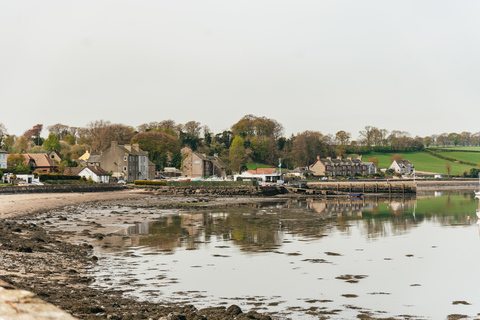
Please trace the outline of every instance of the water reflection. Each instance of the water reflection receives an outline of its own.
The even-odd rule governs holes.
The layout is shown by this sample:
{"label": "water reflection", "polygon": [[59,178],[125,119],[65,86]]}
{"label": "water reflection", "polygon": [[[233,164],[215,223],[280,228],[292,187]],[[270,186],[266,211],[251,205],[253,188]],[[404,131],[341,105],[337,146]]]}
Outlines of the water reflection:
{"label": "water reflection", "polygon": [[[476,219],[478,203],[473,194],[447,193],[437,197],[433,193],[419,196],[415,199],[339,199],[296,201],[249,208],[233,208],[222,210],[199,210],[166,215],[153,221],[141,222],[125,229],[120,233],[105,237],[96,248],[100,260],[95,270],[96,286],[108,288],[121,287],[140,299],[162,298],[169,301],[191,303],[197,306],[207,306],[237,303],[246,309],[254,307],[263,312],[275,311],[293,319],[319,319],[326,315],[332,319],[358,319],[362,312],[384,318],[390,316],[406,319],[411,316],[397,316],[408,314],[443,320],[450,314],[476,315],[477,310],[472,297],[477,295],[478,289],[469,272],[459,272],[460,267],[475,270],[480,269],[480,243],[474,243],[480,233],[480,219]],[[454,301],[467,301],[468,305],[453,304]],[[362,281],[351,282],[343,281],[353,277]]]}
{"label": "water reflection", "polygon": [[165,216],[154,221],[140,222],[125,229],[121,235],[104,238],[102,243],[114,246],[143,246],[152,247],[158,250],[169,251],[182,247],[192,250],[197,249],[204,243],[210,242],[213,236],[241,247],[241,251],[252,252],[272,251],[282,245],[285,233],[304,237],[308,239],[319,239],[335,231],[349,234],[355,225],[368,239],[405,234],[426,220],[446,225],[461,225],[475,223],[469,218],[478,215],[478,202],[469,194],[451,194],[442,197],[434,196],[415,199],[404,198],[400,199],[345,199],[309,200],[305,201],[293,200],[281,204],[248,208],[236,208],[225,211],[204,211],[188,212]]}

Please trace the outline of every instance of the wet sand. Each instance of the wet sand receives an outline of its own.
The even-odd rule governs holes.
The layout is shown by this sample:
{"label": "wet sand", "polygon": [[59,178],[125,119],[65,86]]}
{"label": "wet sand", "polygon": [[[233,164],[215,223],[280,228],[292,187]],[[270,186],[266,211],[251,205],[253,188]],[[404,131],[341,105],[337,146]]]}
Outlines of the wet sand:
{"label": "wet sand", "polygon": [[[257,319],[268,320],[272,317],[254,311],[244,312],[236,305],[204,308],[198,309],[194,306],[186,303],[176,304],[133,300],[125,297],[121,287],[114,290],[99,290],[89,286],[96,280],[88,276],[88,270],[99,260],[93,254],[93,247],[86,242],[78,243],[77,229],[51,230],[51,218],[63,219],[55,209],[64,208],[68,213],[69,207],[86,206],[114,206],[121,203],[130,205],[136,208],[149,207],[153,202],[156,207],[183,208],[188,205],[203,206],[229,206],[233,204],[259,202],[267,199],[239,198],[217,199],[213,197],[153,197],[151,192],[135,190],[94,193],[0,195],[0,276],[0,281],[14,286],[20,289],[32,292],[45,301],[58,307],[79,319],[189,319]],[[92,238],[96,235],[86,234],[86,236]]]}
{"label": "wet sand", "polygon": [[104,201],[120,199],[142,198],[150,195],[150,193],[140,190],[126,190],[122,191],[81,193],[46,193],[24,194],[0,195],[0,219],[5,219],[42,211],[42,212],[71,205],[82,203],[97,201]]}

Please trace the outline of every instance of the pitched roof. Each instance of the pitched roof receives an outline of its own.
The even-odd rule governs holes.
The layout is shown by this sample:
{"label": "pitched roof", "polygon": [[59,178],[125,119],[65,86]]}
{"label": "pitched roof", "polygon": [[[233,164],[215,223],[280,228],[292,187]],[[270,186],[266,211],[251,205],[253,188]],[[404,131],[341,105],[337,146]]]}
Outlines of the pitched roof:
{"label": "pitched roof", "polygon": [[78,175],[81,170],[83,170],[83,167],[68,167],[64,170],[63,174],[74,175]]}
{"label": "pitched roof", "polygon": [[0,153],[7,153],[7,151],[3,151],[5,150],[0,149]]}
{"label": "pitched roof", "polygon": [[58,165],[53,160],[49,158],[46,154],[42,153],[31,153],[29,154],[23,154],[28,164],[30,158],[35,162],[36,167],[55,167]]}
{"label": "pitched roof", "polygon": [[79,173],[85,169],[87,169],[87,168],[95,174],[95,175],[100,176],[107,176],[109,175],[107,171],[106,171],[102,168],[98,166],[88,166],[81,168],[81,169]]}

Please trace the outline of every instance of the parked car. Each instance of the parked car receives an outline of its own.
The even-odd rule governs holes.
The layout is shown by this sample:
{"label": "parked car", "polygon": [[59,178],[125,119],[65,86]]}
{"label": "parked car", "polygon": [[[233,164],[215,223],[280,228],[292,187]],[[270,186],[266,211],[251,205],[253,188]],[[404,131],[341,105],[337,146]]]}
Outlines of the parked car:
{"label": "parked car", "polygon": [[32,181],[31,184],[34,185],[43,186],[44,184],[42,182],[36,181]]}
{"label": "parked car", "polygon": [[126,183],[126,181],[124,180],[118,180],[118,184],[122,184],[125,185]]}

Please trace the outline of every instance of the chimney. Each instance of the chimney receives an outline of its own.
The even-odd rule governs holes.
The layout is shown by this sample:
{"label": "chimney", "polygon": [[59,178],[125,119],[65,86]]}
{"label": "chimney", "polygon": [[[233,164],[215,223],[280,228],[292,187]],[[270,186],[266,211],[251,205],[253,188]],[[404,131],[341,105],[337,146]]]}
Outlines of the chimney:
{"label": "chimney", "polygon": [[126,144],[124,145],[125,149],[126,149],[130,151],[132,150],[132,148],[130,144]]}
{"label": "chimney", "polygon": [[363,156],[361,155],[360,155],[356,158],[361,161],[362,161]]}
{"label": "chimney", "polygon": [[218,158],[218,153],[214,153],[214,157],[217,158]]}
{"label": "chimney", "polygon": [[132,146],[134,147],[132,148],[138,152],[140,151],[139,144],[137,143],[134,143]]}
{"label": "chimney", "polygon": [[111,145],[112,149],[113,147],[117,147],[118,145],[118,141],[111,141]]}
{"label": "chimney", "polygon": [[351,157],[347,157],[347,161],[348,160],[352,161],[352,158]]}
{"label": "chimney", "polygon": [[317,160],[321,161],[319,160],[321,160],[320,156],[317,155]]}
{"label": "chimney", "polygon": [[326,157],[327,160],[332,160],[332,158],[330,157]]}
{"label": "chimney", "polygon": [[337,156],[338,161],[339,160],[342,160],[342,156]]}

